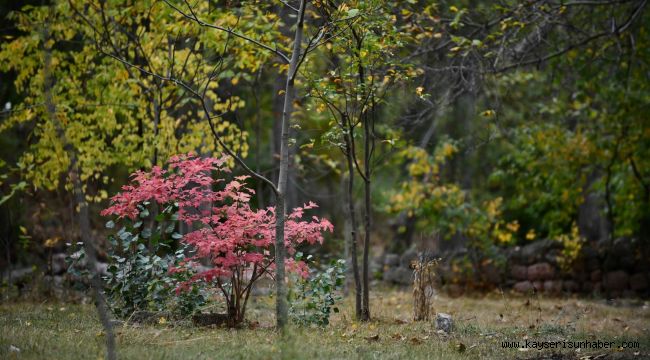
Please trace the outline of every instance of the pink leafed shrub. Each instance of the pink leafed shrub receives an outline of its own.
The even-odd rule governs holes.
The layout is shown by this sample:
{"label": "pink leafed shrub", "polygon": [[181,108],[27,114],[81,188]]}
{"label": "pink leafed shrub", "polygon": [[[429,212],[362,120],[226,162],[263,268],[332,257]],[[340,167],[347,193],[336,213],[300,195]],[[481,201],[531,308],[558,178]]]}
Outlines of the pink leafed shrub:
{"label": "pink leafed shrub", "polygon": [[[166,170],[156,166],[149,172],[137,171],[133,174],[130,184],[123,186],[121,192],[111,198],[111,206],[101,212],[102,216],[115,215],[120,219],[127,218],[135,221],[140,212],[139,207],[146,202],[157,203],[159,209],[173,207],[178,209],[178,220],[194,226],[195,230],[183,235],[180,241],[190,245],[196,250],[194,254],[185,258],[181,267],[173,268],[172,272],[185,271],[201,260],[207,260],[212,265],[191,277],[188,283],[180,283],[177,292],[187,288],[191,283],[204,282],[219,289],[225,298],[230,326],[236,326],[244,320],[246,304],[254,282],[265,275],[271,275],[274,266],[273,247],[275,240],[275,208],[251,209],[250,199],[255,192],[246,185],[247,176],[239,176],[228,182],[214,174],[230,172],[225,166],[227,158],[200,157],[193,154],[173,156],[168,162]],[[304,211],[318,207],[312,201],[302,207],[294,209],[287,217],[285,224],[285,246],[289,258],[286,262],[287,269],[305,277],[309,274],[305,263],[290,258],[296,252],[295,246],[302,243],[314,244],[323,242],[323,232],[334,230],[329,220],[313,216],[303,220]]]}

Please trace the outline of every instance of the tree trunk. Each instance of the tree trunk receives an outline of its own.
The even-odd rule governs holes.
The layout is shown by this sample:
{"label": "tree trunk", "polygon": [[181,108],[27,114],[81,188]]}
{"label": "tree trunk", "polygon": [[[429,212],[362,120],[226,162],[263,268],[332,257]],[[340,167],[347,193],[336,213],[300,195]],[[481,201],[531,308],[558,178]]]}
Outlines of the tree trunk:
{"label": "tree trunk", "polygon": [[365,219],[364,228],[365,234],[363,249],[363,263],[362,272],[363,290],[361,320],[368,321],[372,318],[370,317],[369,298],[369,252],[370,242],[371,220],[371,194],[370,196],[371,184],[368,178],[364,181],[365,189]]}
{"label": "tree trunk", "polygon": [[[55,80],[51,75],[50,69],[51,63],[51,49],[47,45],[43,45],[44,56],[43,73],[44,82],[43,88],[45,108],[49,118],[54,124],[61,142],[70,159],[70,179],[73,185],[74,198],[79,211],[79,218],[80,234],[86,253],[87,259],[87,263],[91,276],[91,285],[95,299],[95,303],[99,317],[105,332],[106,340],[106,357],[110,360],[116,359],[115,342],[112,326],[108,314],[107,306],[102,291],[102,282],[99,274],[97,268],[96,250],[90,236],[90,222],[88,208],[79,175],[79,168],[75,151],[76,151],[68,141],[65,132],[57,118],[56,113],[56,106],[53,99],[51,91]],[[49,30],[46,22],[43,37],[43,44],[47,44],[49,37]]]}
{"label": "tree trunk", "polygon": [[111,322],[109,318],[107,305],[102,290],[102,281],[97,266],[97,259],[96,250],[90,235],[91,230],[89,217],[88,206],[85,200],[85,195],[80,181],[76,157],[73,152],[71,155],[71,169],[70,176],[74,186],[75,200],[79,209],[79,222],[81,237],[87,257],[87,263],[91,276],[91,283],[96,306],[102,326],[103,326],[106,338],[106,357],[110,360],[116,359],[115,344],[115,339]]}
{"label": "tree trunk", "polygon": [[348,213],[350,224],[350,241],[349,245],[355,289],[355,314],[357,319],[361,320],[361,299],[362,291],[359,272],[357,249],[357,229],[356,214],[353,197],[354,179],[353,149],[351,145],[350,134],[345,136],[347,152],[346,154],[348,171],[347,201],[348,209]]}
{"label": "tree trunk", "polygon": [[275,275],[276,289],[276,319],[277,327],[281,329],[285,326],[288,320],[287,291],[285,280],[285,255],[284,234],[285,216],[286,212],[285,197],[287,193],[287,185],[289,158],[289,131],[295,93],[295,80],[301,55],[301,46],[303,35],[304,17],[306,4],[306,0],[301,0],[300,5],[296,28],[292,53],[287,74],[287,80],[285,89],[282,119],[282,126],[280,150],[280,165],[276,198],[276,224],[275,259],[276,271]]}
{"label": "tree trunk", "polygon": [[372,136],[370,126],[370,118],[366,112],[363,123],[364,129],[364,173],[365,171],[364,182],[365,214],[364,228],[363,263],[362,273],[363,279],[363,292],[362,303],[361,320],[366,321],[370,321],[369,294],[369,256],[370,246],[371,224],[371,183],[370,179],[371,173],[370,169]]}
{"label": "tree trunk", "polygon": [[[364,233],[363,258],[362,271],[362,302],[360,320],[365,321],[370,321],[369,294],[369,253],[370,241],[371,219],[371,185],[370,181],[371,171],[371,166],[370,162],[374,148],[374,142],[371,149],[372,138],[370,121],[374,120],[367,111],[362,108],[360,116],[363,124],[364,132],[364,167],[362,177],[364,181],[364,196],[365,210]],[[359,85],[360,84],[365,86],[365,69],[361,57],[361,51],[363,43],[363,37],[359,36],[353,27],[351,27],[352,34],[356,42],[356,50],[355,54],[358,58],[357,72]],[[350,141],[354,142],[353,133],[353,127],[350,126]],[[373,100],[370,108],[374,115],[374,110],[375,104]],[[353,151],[351,156],[355,156]]]}
{"label": "tree trunk", "polygon": [[161,115],[162,97],[162,90],[159,85],[157,88],[157,93],[153,95],[153,111],[154,115],[153,128],[153,133],[154,137],[153,142],[154,147],[153,151],[152,160],[152,167],[157,165],[158,161],[158,138],[160,122]]}

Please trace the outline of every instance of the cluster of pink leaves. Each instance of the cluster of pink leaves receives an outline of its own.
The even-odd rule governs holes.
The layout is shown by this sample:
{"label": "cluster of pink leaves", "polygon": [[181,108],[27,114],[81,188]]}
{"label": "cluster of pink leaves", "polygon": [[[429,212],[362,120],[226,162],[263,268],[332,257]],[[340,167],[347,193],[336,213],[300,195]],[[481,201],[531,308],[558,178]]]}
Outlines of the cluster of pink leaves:
{"label": "cluster of pink leaves", "polygon": [[[168,162],[167,171],[157,166],[149,172],[138,171],[133,174],[131,183],[122,187],[122,191],[111,198],[111,206],[101,212],[103,216],[116,215],[120,218],[136,219],[139,214],[138,206],[147,201],[158,203],[162,207],[176,202],[179,208],[178,219],[188,224],[200,225],[198,229],[184,235],[180,240],[196,248],[196,254],[185,261],[187,266],[200,259],[209,259],[214,267],[194,275],[191,281],[205,280],[210,281],[248,271],[252,280],[260,274],[269,271],[273,266],[272,248],[275,241],[275,211],[273,207],[255,210],[250,207],[250,199],[255,192],[246,185],[247,176],[239,176],[227,183],[222,179],[213,179],[213,172],[230,172],[225,165],[228,158],[202,158],[192,154],[173,156]],[[312,202],[294,210],[287,216],[285,224],[285,244],[288,255],[295,254],[295,245],[302,243],[314,244],[323,242],[323,231],[333,231],[333,226],[328,220],[313,216],[308,220],[303,219],[304,212],[318,206]],[[293,271],[304,277],[308,276],[308,268],[302,261],[294,261],[290,255],[286,265],[289,271]],[[183,271],[177,268],[171,271]]]}

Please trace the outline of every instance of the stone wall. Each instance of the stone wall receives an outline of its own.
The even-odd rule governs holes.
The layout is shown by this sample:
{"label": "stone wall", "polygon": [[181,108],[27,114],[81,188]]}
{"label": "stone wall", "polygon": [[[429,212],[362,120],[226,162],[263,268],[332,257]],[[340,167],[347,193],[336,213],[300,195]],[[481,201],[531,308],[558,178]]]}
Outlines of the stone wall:
{"label": "stone wall", "polygon": [[[650,262],[641,258],[634,250],[633,241],[626,239],[617,239],[613,245],[593,243],[583,246],[580,255],[568,270],[562,270],[558,263],[558,257],[561,253],[561,244],[556,241],[546,239],[533,242],[521,247],[503,248],[495,248],[495,255],[489,258],[478,259],[465,249],[459,249],[446,253],[428,255],[443,259],[439,270],[440,286],[451,295],[459,295],[468,291],[501,289],[524,293],[538,292],[550,295],[577,294],[613,297],[648,297],[650,293]],[[410,285],[412,281],[412,271],[409,267],[410,262],[418,257],[418,251],[411,249],[402,254],[386,254],[375,259],[373,267],[387,284]]]}

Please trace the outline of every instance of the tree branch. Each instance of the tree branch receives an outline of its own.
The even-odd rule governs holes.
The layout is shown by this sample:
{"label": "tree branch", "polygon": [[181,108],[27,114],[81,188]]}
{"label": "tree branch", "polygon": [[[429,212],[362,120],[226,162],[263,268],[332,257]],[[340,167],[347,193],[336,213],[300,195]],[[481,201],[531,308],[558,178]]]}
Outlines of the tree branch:
{"label": "tree branch", "polygon": [[163,0],[164,2],[175,10],[184,17],[197,23],[198,25],[223,31],[241,39],[252,43],[259,47],[271,52],[281,58],[285,63],[289,63],[290,61],[289,57],[277,49],[267,45],[231,29],[227,28],[217,25],[210,24],[200,20],[186,0],[184,1],[188,7],[190,14],[185,12],[176,6],[172,4],[167,0]]}

